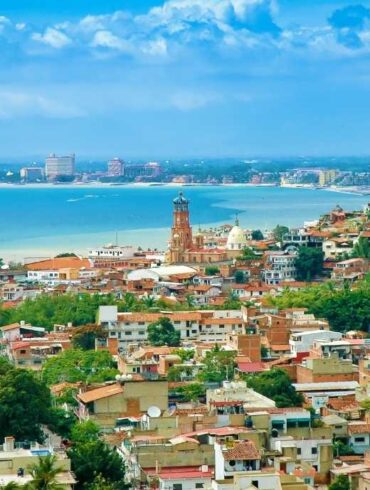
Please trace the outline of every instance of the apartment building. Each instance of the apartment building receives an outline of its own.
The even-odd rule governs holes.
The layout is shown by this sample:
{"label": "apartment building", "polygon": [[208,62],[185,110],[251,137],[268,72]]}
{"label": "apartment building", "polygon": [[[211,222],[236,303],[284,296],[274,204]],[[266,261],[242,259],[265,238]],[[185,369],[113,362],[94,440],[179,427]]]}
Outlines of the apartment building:
{"label": "apartment building", "polygon": [[237,310],[209,310],[169,312],[167,311],[155,313],[118,313],[116,306],[103,306],[99,307],[98,323],[108,330],[109,338],[117,339],[119,352],[125,352],[130,344],[142,345],[147,342],[147,330],[149,325],[163,317],[169,318],[176,329],[181,332],[181,341],[226,342],[229,335],[234,332],[242,333],[244,325],[241,312]]}

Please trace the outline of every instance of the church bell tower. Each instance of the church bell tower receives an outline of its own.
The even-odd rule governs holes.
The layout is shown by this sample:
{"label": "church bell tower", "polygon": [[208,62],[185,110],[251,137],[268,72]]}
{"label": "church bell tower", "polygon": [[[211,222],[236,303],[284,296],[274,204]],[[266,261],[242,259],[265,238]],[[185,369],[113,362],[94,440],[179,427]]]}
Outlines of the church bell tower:
{"label": "church bell tower", "polygon": [[184,261],[184,252],[192,248],[193,243],[192,236],[192,231],[189,220],[189,201],[184,196],[181,191],[177,197],[173,201],[174,208],[173,213],[173,223],[171,232],[170,251],[170,259],[172,263],[180,263]]}

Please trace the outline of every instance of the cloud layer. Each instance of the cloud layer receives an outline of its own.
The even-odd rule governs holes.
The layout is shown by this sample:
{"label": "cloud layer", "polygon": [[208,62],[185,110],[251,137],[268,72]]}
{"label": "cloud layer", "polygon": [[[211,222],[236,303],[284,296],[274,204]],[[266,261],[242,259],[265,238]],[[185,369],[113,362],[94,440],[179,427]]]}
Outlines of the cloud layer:
{"label": "cloud layer", "polygon": [[42,28],[25,22],[14,23],[10,18],[0,17],[0,36],[3,49],[16,49],[30,56],[49,56],[52,51],[68,50],[93,56],[124,56],[150,62],[166,59],[175,60],[191,49],[205,49],[215,54],[234,54],[238,52],[244,53],[254,49],[289,50],[312,51],[321,54],[344,56],[359,50],[370,51],[370,9],[361,5],[351,5],[333,12],[328,19],[314,27],[279,25],[276,19],[277,6],[273,0],[167,0],[161,6],[150,9],[145,14],[133,16],[130,12],[119,11],[104,15],[89,15],[72,22],[68,20]]}

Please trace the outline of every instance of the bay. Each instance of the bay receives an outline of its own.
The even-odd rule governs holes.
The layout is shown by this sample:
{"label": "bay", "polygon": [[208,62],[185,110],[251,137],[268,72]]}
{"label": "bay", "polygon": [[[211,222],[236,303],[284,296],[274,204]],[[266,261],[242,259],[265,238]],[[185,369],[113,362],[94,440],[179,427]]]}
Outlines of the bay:
{"label": "bay", "polygon": [[193,227],[232,223],[237,212],[242,226],[252,229],[270,229],[279,224],[290,226],[301,226],[304,221],[316,219],[322,214],[329,211],[337,204],[348,210],[363,208],[369,198],[361,195],[296,188],[237,186],[185,186],[180,188],[171,186],[126,186],[97,187],[56,186],[46,187],[18,187],[0,188],[1,227],[0,232],[0,256],[8,260],[18,260],[24,257],[48,255],[58,252],[70,251],[85,254],[88,248],[115,241],[117,235],[120,244],[130,244],[162,249],[166,247],[172,220],[172,201],[181,189],[190,200],[191,220]]}

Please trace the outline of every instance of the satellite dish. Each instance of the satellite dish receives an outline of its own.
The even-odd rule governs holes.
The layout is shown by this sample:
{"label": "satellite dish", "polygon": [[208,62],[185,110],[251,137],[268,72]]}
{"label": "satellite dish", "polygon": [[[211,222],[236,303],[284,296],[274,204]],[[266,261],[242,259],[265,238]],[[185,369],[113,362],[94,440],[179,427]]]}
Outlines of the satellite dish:
{"label": "satellite dish", "polygon": [[156,418],[160,417],[161,413],[161,409],[159,407],[155,406],[150,406],[147,411],[148,416],[152,418]]}

